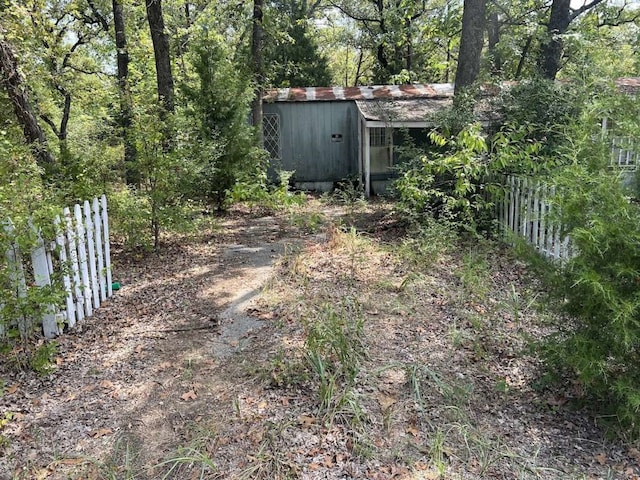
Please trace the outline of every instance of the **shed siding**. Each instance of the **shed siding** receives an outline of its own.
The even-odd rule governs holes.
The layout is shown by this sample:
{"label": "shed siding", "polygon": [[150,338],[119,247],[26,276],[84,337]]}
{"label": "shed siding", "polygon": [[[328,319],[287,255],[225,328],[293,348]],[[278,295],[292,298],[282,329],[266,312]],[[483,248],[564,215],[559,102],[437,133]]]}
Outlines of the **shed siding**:
{"label": "shed siding", "polygon": [[[295,170],[294,180],[298,183],[335,182],[358,173],[357,157],[358,153],[358,138],[357,127],[358,115],[354,102],[319,102],[291,103],[281,102],[264,104],[264,113],[276,113],[280,115],[281,132],[280,137],[282,157],[281,168],[285,170]],[[341,141],[337,141],[336,135],[341,135]]]}

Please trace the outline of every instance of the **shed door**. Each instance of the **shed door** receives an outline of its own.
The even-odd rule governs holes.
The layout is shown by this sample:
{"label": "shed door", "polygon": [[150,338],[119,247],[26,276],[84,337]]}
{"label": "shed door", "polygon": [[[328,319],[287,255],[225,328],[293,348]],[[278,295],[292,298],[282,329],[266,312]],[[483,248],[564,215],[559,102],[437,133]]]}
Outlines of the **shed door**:
{"label": "shed door", "polygon": [[370,130],[370,162],[371,174],[379,174],[388,173],[392,166],[392,151],[393,147],[392,136],[392,129],[388,129],[383,127],[372,127]]}

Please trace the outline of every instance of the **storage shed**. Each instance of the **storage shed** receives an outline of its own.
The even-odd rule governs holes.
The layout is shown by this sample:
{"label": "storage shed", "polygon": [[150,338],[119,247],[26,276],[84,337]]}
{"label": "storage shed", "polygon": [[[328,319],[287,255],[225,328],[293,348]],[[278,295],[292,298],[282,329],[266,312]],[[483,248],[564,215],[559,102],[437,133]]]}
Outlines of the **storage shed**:
{"label": "storage shed", "polygon": [[428,119],[432,114],[451,104],[453,97],[453,84],[418,84],[397,86],[329,87],[288,88],[269,91],[265,97],[263,127],[265,149],[270,153],[272,169],[295,171],[293,181],[299,189],[329,191],[340,181],[357,178],[363,183],[367,195],[384,192],[395,175],[394,166],[398,158],[397,148],[402,142],[401,129],[415,139],[426,138],[426,130],[430,125]]}
{"label": "storage shed", "polygon": [[[323,87],[288,88],[269,91],[265,96],[263,107],[264,115],[263,128],[265,149],[270,153],[272,169],[295,171],[293,181],[299,189],[326,191],[333,189],[336,183],[348,179],[357,179],[363,184],[367,195],[384,192],[395,175],[399,149],[407,135],[419,144],[427,141],[427,131],[432,125],[429,120],[435,113],[452,104],[454,89],[453,84],[414,84],[401,86]],[[613,137],[612,164],[636,169],[639,155],[636,151],[637,139],[619,139]],[[619,78],[614,82],[619,90],[629,95],[637,95],[640,90],[640,78]],[[476,107],[476,115],[486,127],[495,119],[490,102],[480,102]],[[513,86],[514,82],[505,82],[498,86],[483,86],[485,99],[496,95],[501,88]],[[603,121],[603,131],[610,129],[611,119]]]}

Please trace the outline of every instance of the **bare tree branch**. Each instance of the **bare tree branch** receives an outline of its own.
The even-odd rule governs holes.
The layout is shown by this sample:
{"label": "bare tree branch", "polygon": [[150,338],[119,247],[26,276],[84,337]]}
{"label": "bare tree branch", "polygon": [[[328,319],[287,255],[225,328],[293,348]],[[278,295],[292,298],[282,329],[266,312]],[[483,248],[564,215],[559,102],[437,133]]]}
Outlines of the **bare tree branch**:
{"label": "bare tree branch", "polygon": [[585,4],[581,7],[577,9],[572,9],[571,8],[572,12],[570,16],[570,20],[572,21],[583,13],[593,8],[604,1],[605,0],[593,0],[590,2]]}

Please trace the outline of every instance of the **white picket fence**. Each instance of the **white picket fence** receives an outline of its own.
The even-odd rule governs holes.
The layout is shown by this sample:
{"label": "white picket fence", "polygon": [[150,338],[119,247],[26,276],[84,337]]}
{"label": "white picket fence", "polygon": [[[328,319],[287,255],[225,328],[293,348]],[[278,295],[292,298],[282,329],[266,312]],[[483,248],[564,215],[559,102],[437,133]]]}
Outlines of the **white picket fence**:
{"label": "white picket fence", "polygon": [[505,231],[517,235],[532,245],[543,255],[550,259],[563,260],[570,258],[572,254],[571,244],[568,237],[561,236],[561,227],[553,220],[552,211],[552,206],[549,200],[554,194],[554,189],[531,179],[512,176],[507,176],[504,200],[498,206],[498,217]]}
{"label": "white picket fence", "polygon": [[611,165],[619,168],[623,170],[636,170],[638,166],[640,154],[637,152],[638,148],[637,140],[629,137],[613,137],[611,140]]}
{"label": "white picket fence", "polygon": [[[72,208],[65,208],[62,213],[62,217],[58,216],[53,220],[56,234],[55,239],[43,239],[39,231],[37,245],[27,258],[14,244],[5,254],[16,296],[25,297],[29,288],[40,288],[51,285],[54,278],[61,277],[66,297],[65,310],[59,311],[54,305],[44,306],[41,318],[18,318],[14,322],[22,333],[26,333],[37,323],[41,323],[45,337],[52,338],[62,333],[65,324],[71,329],[80,321],[89,316],[107,299],[113,295],[112,286],[108,217],[106,197],[94,198],[92,202],[85,201],[82,206],[77,204]],[[11,222],[7,219],[5,229],[10,234],[13,228]],[[4,335],[5,329],[0,323],[0,335]]]}

